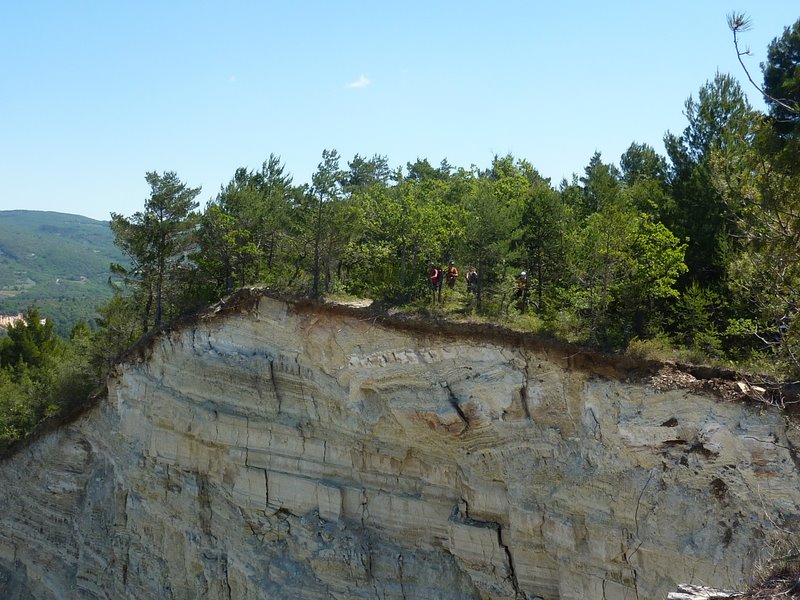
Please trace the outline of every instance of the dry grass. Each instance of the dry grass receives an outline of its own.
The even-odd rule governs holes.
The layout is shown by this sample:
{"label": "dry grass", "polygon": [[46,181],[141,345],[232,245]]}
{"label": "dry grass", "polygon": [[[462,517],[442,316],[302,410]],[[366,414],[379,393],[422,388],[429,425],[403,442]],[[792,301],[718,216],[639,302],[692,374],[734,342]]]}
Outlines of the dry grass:
{"label": "dry grass", "polygon": [[794,554],[777,562],[773,562],[771,567],[758,574],[755,582],[739,597],[743,600],[773,600],[800,599],[800,555]]}

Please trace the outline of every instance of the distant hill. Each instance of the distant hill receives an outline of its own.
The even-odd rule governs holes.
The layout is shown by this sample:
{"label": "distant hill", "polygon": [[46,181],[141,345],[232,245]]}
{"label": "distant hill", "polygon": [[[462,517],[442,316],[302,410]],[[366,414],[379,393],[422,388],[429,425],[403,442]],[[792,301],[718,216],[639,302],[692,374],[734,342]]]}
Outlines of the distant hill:
{"label": "distant hill", "polygon": [[90,219],[82,216],[53,212],[14,210],[0,212],[0,314],[12,314],[26,309],[32,304],[36,304],[44,316],[53,319],[60,334],[67,335],[76,321],[82,318],[91,322],[96,316],[96,307],[112,297],[108,282],[110,262],[125,262],[125,257],[114,244],[109,222]]}

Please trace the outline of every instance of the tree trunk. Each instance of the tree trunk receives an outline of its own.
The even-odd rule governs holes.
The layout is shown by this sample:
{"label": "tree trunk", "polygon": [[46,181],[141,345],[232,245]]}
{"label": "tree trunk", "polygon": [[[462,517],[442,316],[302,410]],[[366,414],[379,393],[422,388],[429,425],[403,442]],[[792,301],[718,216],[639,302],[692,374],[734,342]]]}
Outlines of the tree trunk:
{"label": "tree trunk", "polygon": [[543,292],[543,277],[542,266],[543,258],[541,248],[537,255],[536,265],[537,269],[537,312],[540,313],[542,312]]}
{"label": "tree trunk", "polygon": [[320,269],[320,248],[322,231],[321,226],[323,202],[322,196],[320,196],[319,201],[317,215],[316,231],[314,253],[313,285],[312,289],[312,293],[315,298],[319,297]]}

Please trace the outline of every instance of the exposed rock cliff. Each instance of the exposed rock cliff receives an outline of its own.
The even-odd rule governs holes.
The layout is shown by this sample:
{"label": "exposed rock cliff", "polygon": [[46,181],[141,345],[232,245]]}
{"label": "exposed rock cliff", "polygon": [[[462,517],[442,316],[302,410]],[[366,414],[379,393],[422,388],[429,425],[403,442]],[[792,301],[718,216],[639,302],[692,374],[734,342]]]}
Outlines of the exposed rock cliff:
{"label": "exposed rock cliff", "polygon": [[606,359],[512,334],[476,332],[412,323],[386,323],[352,310],[296,305],[263,296],[204,317],[151,341],[117,371],[105,399],[71,423],[38,438],[0,464],[0,595],[4,598],[382,598],[599,598],[664,598],[680,581],[735,588],[773,539],[798,528],[800,493],[797,458],[800,433],[781,411],[761,404],[724,400],[712,394],[650,385],[649,373]]}

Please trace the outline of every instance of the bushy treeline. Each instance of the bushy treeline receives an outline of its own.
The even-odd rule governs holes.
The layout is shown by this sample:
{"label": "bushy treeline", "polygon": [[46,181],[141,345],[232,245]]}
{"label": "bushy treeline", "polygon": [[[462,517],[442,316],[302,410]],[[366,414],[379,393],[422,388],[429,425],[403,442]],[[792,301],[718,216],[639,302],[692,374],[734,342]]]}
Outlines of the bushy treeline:
{"label": "bushy treeline", "polygon": [[45,417],[53,415],[84,401],[95,388],[106,371],[98,362],[105,360],[94,351],[93,336],[85,322],[79,322],[73,329],[68,341],[55,334],[53,321],[42,318],[37,308],[33,307],[24,314],[24,319],[9,327],[6,336],[0,338],[0,451],[10,442],[24,435]]}
{"label": "bushy treeline", "polygon": [[[464,279],[444,296],[489,317],[501,318],[508,314],[520,271],[527,272],[528,292],[514,310],[530,311],[544,326],[570,332],[570,338],[611,348],[622,347],[628,339],[663,330],[670,298],[677,297],[676,281],[685,270],[685,245],[660,219],[652,192],[665,196],[666,181],[655,181],[636,165],[623,173],[594,156],[583,178],[554,188],[526,160],[497,156],[488,168],[454,168],[445,162],[434,168],[424,159],[401,169],[391,169],[385,156],[355,157],[343,169],[336,151],[326,151],[310,185],[294,186],[275,155],[254,172],[241,168],[202,212],[195,212],[197,190],[185,186],[174,173],[147,174],[153,190],[144,210],[128,218],[112,215],[112,228],[132,260],[131,268],[117,268],[132,296],[141,333],[194,306],[215,300],[241,286],[255,284],[315,297],[340,293],[372,298],[383,303],[432,305],[428,269],[453,262],[465,272],[470,265],[480,274],[475,297],[468,296]],[[649,147],[633,145],[626,158],[657,158]]]}
{"label": "bushy treeline", "polygon": [[[681,351],[688,359],[730,361],[756,368],[770,367],[778,377],[800,375],[798,324],[800,277],[800,65],[800,20],[769,46],[768,115],[752,109],[736,79],[719,73],[684,104],[688,124],[681,134],[665,134],[666,157],[644,144],[632,143],[615,165],[596,152],[582,173],[555,185],[525,159],[498,155],[487,167],[456,167],[443,160],[435,167],[426,158],[395,168],[384,155],[343,160],[335,150],[325,150],[310,183],[295,184],[278,157],[272,154],[258,169],[239,168],[208,204],[199,211],[199,189],[190,187],[173,172],[146,174],[151,193],[142,210],[129,217],[112,214],[112,231],[131,263],[112,267],[119,285],[114,299],[101,309],[100,330],[88,333],[84,373],[95,381],[119,350],[175,317],[219,299],[241,286],[256,285],[314,297],[343,294],[371,298],[383,305],[498,320],[612,351]],[[442,301],[432,293],[429,268],[453,263],[464,273],[474,267],[479,281],[468,291],[463,276],[452,289],[445,287]],[[17,386],[35,385],[34,378],[26,377],[27,359],[2,356],[3,377]],[[47,412],[49,405],[40,400],[32,420]],[[519,273],[526,272],[525,291],[520,290]]]}

